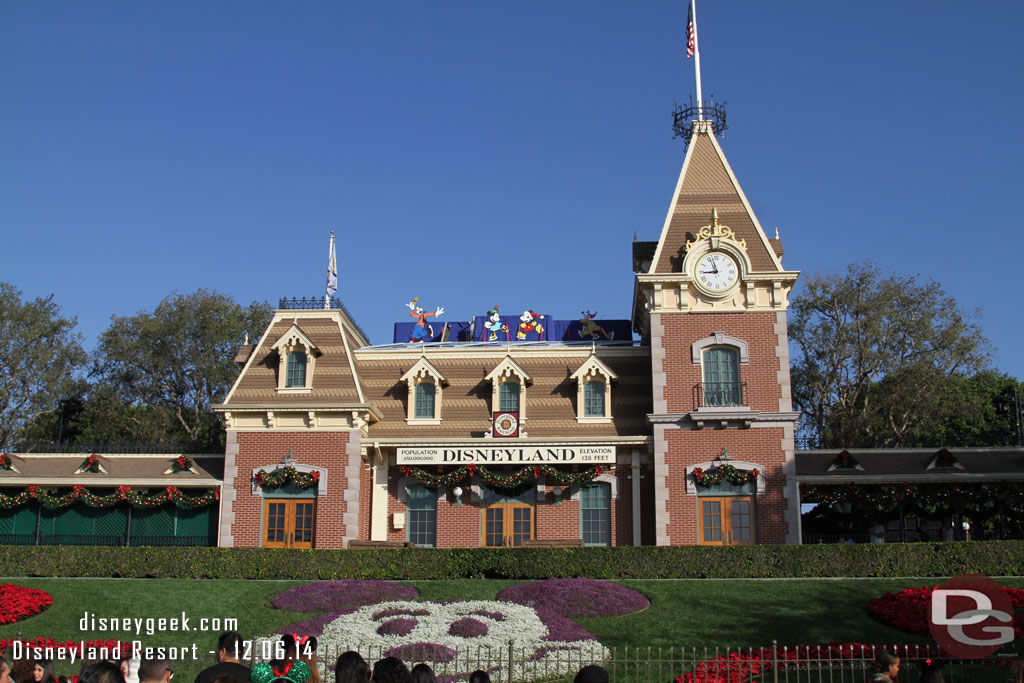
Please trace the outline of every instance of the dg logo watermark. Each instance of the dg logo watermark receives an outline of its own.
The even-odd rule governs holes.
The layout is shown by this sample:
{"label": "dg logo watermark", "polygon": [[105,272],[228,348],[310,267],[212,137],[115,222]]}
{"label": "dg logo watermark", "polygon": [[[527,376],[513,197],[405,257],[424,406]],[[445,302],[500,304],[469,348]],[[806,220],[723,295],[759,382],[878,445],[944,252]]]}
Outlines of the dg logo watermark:
{"label": "dg logo watermark", "polygon": [[960,575],[949,580],[935,589],[932,594],[929,615],[929,627],[932,635],[943,650],[956,657],[974,659],[988,656],[998,651],[1001,646],[1014,640],[1013,605],[1010,597],[1000,585],[988,577],[977,575]]}

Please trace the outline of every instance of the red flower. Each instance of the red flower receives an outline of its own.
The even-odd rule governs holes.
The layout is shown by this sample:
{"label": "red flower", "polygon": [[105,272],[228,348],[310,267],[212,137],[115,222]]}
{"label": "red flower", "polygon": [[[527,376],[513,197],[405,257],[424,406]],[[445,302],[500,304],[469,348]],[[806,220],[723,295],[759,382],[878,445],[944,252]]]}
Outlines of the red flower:
{"label": "red flower", "polygon": [[[52,597],[47,593],[41,590],[27,588],[13,584],[0,584],[0,624],[7,624],[14,623],[22,618],[39,613],[52,604]],[[4,649],[0,645],[0,652]]]}

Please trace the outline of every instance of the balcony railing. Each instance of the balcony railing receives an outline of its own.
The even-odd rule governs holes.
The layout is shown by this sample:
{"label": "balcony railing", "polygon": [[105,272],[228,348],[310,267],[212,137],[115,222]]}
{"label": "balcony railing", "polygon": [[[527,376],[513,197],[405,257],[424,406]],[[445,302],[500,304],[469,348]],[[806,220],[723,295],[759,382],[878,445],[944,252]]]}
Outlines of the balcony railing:
{"label": "balcony railing", "polygon": [[365,332],[358,324],[351,313],[343,303],[338,299],[334,297],[326,298],[324,295],[319,297],[301,298],[280,298],[278,308],[285,310],[303,310],[334,309],[343,311],[349,320],[356,329],[364,338],[369,339]]}
{"label": "balcony railing", "polygon": [[747,406],[746,389],[746,382],[702,382],[697,384],[695,388],[696,396],[696,403],[698,407],[718,407]]}

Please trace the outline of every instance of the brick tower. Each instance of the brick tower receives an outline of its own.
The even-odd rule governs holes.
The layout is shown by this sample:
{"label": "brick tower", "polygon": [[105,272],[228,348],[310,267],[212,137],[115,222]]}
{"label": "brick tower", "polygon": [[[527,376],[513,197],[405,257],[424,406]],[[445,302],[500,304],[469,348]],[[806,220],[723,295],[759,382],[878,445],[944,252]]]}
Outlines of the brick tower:
{"label": "brick tower", "polygon": [[658,545],[705,544],[800,543],[799,509],[794,467],[794,429],[798,414],[792,410],[786,313],[789,293],[799,273],[783,269],[781,243],[766,236],[724,155],[710,121],[693,121],[687,151],[675,191],[658,243],[634,243],[635,296],[633,319],[634,329],[651,345],[653,410],[650,416],[654,438],[655,539]]}

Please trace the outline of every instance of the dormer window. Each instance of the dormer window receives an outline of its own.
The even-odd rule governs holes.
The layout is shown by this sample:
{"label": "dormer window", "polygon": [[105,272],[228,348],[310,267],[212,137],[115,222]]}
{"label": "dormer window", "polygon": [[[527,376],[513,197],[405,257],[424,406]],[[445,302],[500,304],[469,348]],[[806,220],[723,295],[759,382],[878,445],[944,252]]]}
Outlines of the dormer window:
{"label": "dormer window", "polygon": [[278,352],[279,362],[277,392],[282,393],[312,393],[312,378],[316,356],[320,355],[319,349],[297,325],[293,324],[291,328],[270,347]]}
{"label": "dormer window", "polygon": [[484,378],[492,382],[492,393],[491,408],[493,413],[502,412],[517,413],[519,426],[519,436],[527,436],[522,426],[525,419],[525,397],[527,384],[532,382],[532,378],[508,355]]}
{"label": "dormer window", "polygon": [[443,387],[448,382],[437,368],[423,356],[400,379],[408,384],[408,396],[407,423],[423,425],[437,425],[441,423],[441,403]]}
{"label": "dormer window", "polygon": [[616,374],[592,352],[585,362],[569,378],[577,382],[577,422],[606,423],[611,422],[611,383],[618,378]]}

